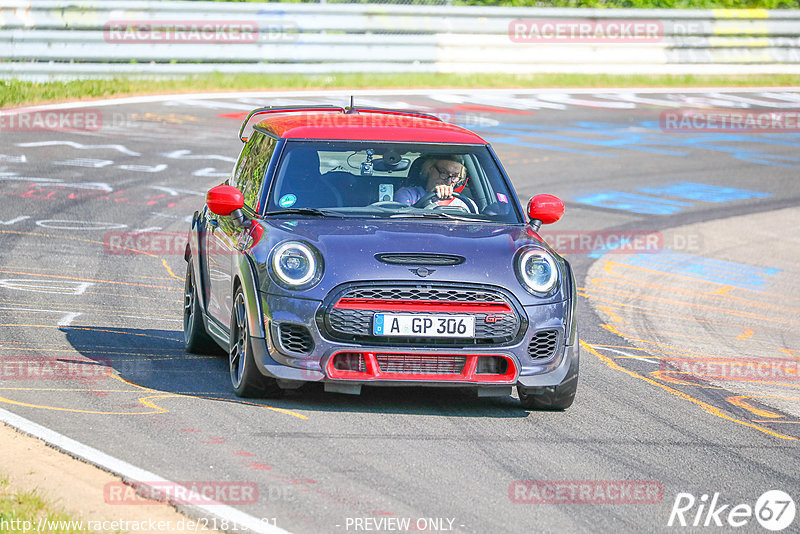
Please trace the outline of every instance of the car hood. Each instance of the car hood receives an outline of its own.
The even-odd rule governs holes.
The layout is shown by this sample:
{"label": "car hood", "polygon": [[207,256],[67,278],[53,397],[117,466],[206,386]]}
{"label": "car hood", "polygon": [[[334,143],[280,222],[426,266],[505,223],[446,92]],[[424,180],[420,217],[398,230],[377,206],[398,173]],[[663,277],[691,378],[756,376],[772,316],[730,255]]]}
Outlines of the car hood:
{"label": "car hood", "polygon": [[[258,265],[262,291],[321,300],[335,287],[347,282],[396,280],[420,283],[441,282],[461,282],[492,285],[507,288],[517,295],[523,305],[563,300],[562,289],[547,300],[528,294],[518,281],[514,266],[515,253],[522,246],[535,244],[551,250],[529,226],[517,225],[438,220],[392,219],[271,218],[258,221],[265,231],[252,251],[254,259]],[[287,291],[270,282],[265,266],[274,245],[285,240],[303,241],[316,247],[324,259],[324,273],[319,285],[303,291]],[[428,272],[416,270],[423,264],[397,265],[384,263],[376,258],[377,253],[426,253],[455,255],[465,258],[462,264],[449,266],[426,265]]]}

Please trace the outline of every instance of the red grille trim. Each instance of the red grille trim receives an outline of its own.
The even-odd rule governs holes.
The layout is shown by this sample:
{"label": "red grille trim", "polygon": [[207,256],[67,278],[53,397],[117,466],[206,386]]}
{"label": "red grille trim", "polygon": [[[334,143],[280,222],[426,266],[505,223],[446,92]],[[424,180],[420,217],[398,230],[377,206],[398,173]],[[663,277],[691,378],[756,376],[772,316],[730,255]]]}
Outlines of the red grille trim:
{"label": "red grille trim", "polygon": [[[449,356],[466,358],[466,362],[461,373],[389,373],[381,371],[377,356],[401,356],[408,353],[388,352],[359,352],[363,356],[366,367],[364,372],[334,369],[334,361],[337,355],[343,353],[352,353],[357,351],[348,350],[335,353],[329,358],[326,366],[327,376],[332,379],[339,380],[374,381],[415,381],[438,382],[509,384],[516,383],[517,367],[513,359],[505,355],[493,354],[423,354],[415,353],[414,356],[426,356],[437,357]],[[505,359],[508,363],[507,372],[500,374],[477,374],[478,359],[482,357],[497,357]]]}
{"label": "red grille trim", "polygon": [[434,312],[490,313],[513,313],[512,309],[505,303],[490,302],[482,303],[455,301],[407,300],[379,299],[341,298],[333,308],[344,309],[366,309],[380,311]]}

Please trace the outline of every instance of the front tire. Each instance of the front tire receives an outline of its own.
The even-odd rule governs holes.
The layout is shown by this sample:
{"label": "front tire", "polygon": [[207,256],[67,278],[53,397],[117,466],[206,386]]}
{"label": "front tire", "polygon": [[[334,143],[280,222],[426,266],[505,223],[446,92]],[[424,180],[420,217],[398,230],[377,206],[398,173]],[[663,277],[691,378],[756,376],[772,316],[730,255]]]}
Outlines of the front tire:
{"label": "front tire", "polygon": [[245,300],[241,287],[237,287],[234,297],[231,322],[229,353],[229,364],[231,381],[235,394],[240,397],[270,397],[279,396],[282,392],[274,378],[263,376],[258,369],[254,360],[249,331]]}
{"label": "front tire", "polygon": [[568,374],[564,381],[555,386],[537,387],[527,387],[517,384],[517,391],[522,407],[529,410],[558,411],[563,411],[570,407],[573,403],[577,389],[579,370],[579,358],[576,356],[571,364]]}

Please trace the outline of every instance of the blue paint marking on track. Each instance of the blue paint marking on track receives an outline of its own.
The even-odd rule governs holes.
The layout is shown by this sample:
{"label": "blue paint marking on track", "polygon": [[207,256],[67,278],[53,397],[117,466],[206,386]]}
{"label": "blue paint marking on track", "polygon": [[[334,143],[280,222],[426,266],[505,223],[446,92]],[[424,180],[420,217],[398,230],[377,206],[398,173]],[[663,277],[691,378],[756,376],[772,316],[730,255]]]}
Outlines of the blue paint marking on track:
{"label": "blue paint marking on track", "polygon": [[602,157],[616,157],[615,155],[592,151],[576,149],[551,145],[532,143],[523,141],[513,135],[509,137],[502,137],[490,139],[492,144],[508,144],[525,147],[564,152]]}
{"label": "blue paint marking on track", "polygon": [[639,254],[624,258],[620,258],[619,262],[638,267],[714,282],[721,284],[751,289],[763,288],[768,282],[768,277],[778,274],[782,270],[774,268],[766,268],[687,254],[668,251],[660,254]]}
{"label": "blue paint marking on track", "polygon": [[581,197],[575,199],[576,202],[603,208],[622,210],[636,213],[658,215],[668,215],[681,211],[684,207],[691,206],[691,203],[681,201],[664,199],[631,193],[615,191],[604,191]]}
{"label": "blue paint marking on track", "polygon": [[748,190],[690,182],[681,182],[660,187],[650,188],[642,188],[636,189],[640,192],[657,196],[662,195],[686,199],[718,203],[755,198],[765,198],[772,197],[772,194]]}
{"label": "blue paint marking on track", "polygon": [[[623,132],[629,135],[613,135],[608,135],[609,139],[593,139],[563,135],[559,135],[544,133],[521,128],[504,127],[491,129],[492,133],[500,133],[515,136],[522,135],[557,141],[562,141],[580,144],[614,148],[618,147],[626,149],[669,155],[686,155],[682,152],[678,152],[645,146],[641,146],[638,142],[643,141],[642,135],[637,133]],[[582,132],[582,130],[576,129],[562,129],[559,131],[568,132]],[[648,143],[640,143],[643,145]]]}
{"label": "blue paint marking on track", "polygon": [[[633,124],[581,121],[563,127],[531,124],[503,123],[495,127],[472,127],[494,143],[505,143],[525,147],[607,157],[616,157],[616,155],[561,146],[526,142],[525,137],[547,139],[580,146],[591,145],[603,148],[614,148],[677,156],[688,156],[690,151],[705,150],[727,154],[734,158],[754,164],[793,168],[800,167],[800,157],[767,153],[762,147],[775,146],[800,147],[800,134],[794,133],[766,134],[755,134],[714,132],[693,135],[689,132],[682,134],[661,131],[658,121],[643,121]],[[494,138],[495,133],[500,137]]]}

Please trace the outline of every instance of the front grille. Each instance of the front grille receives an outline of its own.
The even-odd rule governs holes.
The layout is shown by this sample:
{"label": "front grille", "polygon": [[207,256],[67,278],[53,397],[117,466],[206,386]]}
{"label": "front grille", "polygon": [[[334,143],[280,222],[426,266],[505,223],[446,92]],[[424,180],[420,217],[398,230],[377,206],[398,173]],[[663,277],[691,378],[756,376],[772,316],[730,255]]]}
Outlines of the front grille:
{"label": "front grille", "polygon": [[384,263],[397,265],[430,266],[451,266],[458,265],[464,262],[465,258],[461,256],[446,254],[407,253],[406,253],[384,253],[375,255],[376,259]]}
{"label": "front grille", "polygon": [[369,287],[355,288],[347,292],[342,298],[378,299],[387,300],[418,300],[441,301],[486,302],[502,303],[506,300],[501,294],[485,290],[470,290],[430,287],[412,287]]}
{"label": "front grille", "polygon": [[287,323],[283,323],[278,326],[280,342],[283,348],[289,351],[300,353],[310,353],[313,348],[313,340],[307,328],[302,325]]}
{"label": "front grille", "polygon": [[546,330],[535,333],[528,347],[528,352],[531,358],[536,360],[549,358],[553,356],[558,346],[558,330]]}
{"label": "front grille", "polygon": [[[440,286],[387,284],[368,286],[356,286],[330,296],[320,315],[320,325],[324,335],[337,340],[378,345],[470,346],[503,344],[511,342],[521,335],[522,328],[527,326],[511,298],[501,292],[481,287],[469,288]],[[435,314],[439,316],[471,314],[475,320],[475,335],[471,338],[463,338],[379,336],[373,335],[373,322],[376,313],[400,313],[414,315]]]}
{"label": "front grille", "polygon": [[[375,312],[370,310],[334,309],[329,315],[331,328],[336,331],[353,335],[370,336],[372,331],[372,323]],[[517,331],[519,324],[515,314],[497,314],[491,323],[486,322],[487,315],[491,316],[494,314],[476,314],[475,335],[476,339],[513,338]],[[436,315],[462,315],[457,313],[440,313]]]}
{"label": "front grille", "polygon": [[466,361],[466,357],[445,355],[441,356],[429,355],[399,354],[378,354],[376,357],[381,371],[387,373],[410,374],[460,374],[463,370]]}

